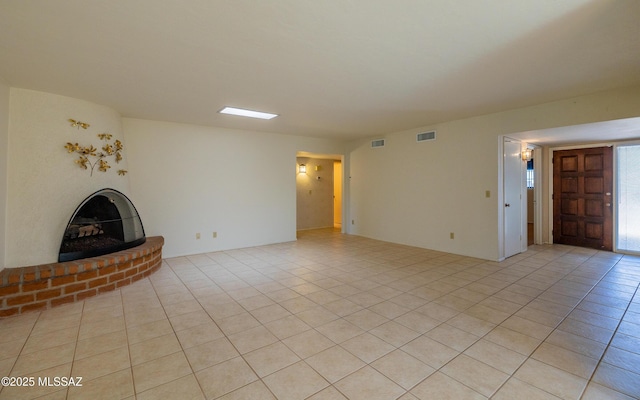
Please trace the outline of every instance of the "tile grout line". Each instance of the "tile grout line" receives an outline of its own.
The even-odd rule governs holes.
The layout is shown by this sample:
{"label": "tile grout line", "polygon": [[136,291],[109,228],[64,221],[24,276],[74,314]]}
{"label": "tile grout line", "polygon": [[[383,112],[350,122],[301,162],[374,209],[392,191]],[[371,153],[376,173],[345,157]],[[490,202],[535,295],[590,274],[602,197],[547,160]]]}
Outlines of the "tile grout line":
{"label": "tile grout line", "polygon": [[[231,358],[233,359],[238,357],[242,359],[256,376],[257,380],[249,383],[245,385],[239,387],[227,393],[222,394],[220,397],[238,390],[253,383],[258,381],[262,382],[269,392],[276,398],[275,394],[271,390],[264,382],[262,378],[252,366],[247,361],[242,353],[238,349],[233,342],[229,340],[227,335],[215,320],[206,310],[198,298],[185,283],[183,279],[174,271],[173,267],[168,265],[173,274],[179,279],[181,283],[189,292],[198,303],[203,311],[207,314],[209,318],[216,326],[224,336],[225,339],[228,340],[231,345],[238,354],[238,356]],[[185,359],[186,357],[188,362],[195,379],[198,383],[201,392],[206,398],[205,392],[199,380],[197,379],[196,372],[193,368],[192,364],[185,353]],[[210,277],[203,273],[199,267],[190,261],[191,265],[206,276],[214,285],[218,286]],[[173,331],[177,338],[177,333],[174,327],[171,323],[170,319],[167,315],[167,318],[172,327]],[[183,353],[186,351],[179,339],[178,340]],[[246,312],[251,313],[245,308],[240,303],[240,305]],[[222,289],[226,294],[227,290]],[[237,300],[233,299],[236,304]],[[154,286],[154,292],[155,290],[155,284]],[[243,280],[243,282],[248,283]],[[158,296],[159,300],[161,298]],[[221,364],[219,363],[214,365]],[[252,285],[248,285],[252,287]],[[211,261],[215,262],[214,260]]]}
{"label": "tile grout line", "polygon": [[[196,372],[193,368],[192,364],[186,355],[185,349],[180,341],[174,326],[166,310],[165,305],[162,301],[156,286],[150,276],[145,279],[149,279],[149,282],[162,309],[167,321],[171,327],[172,332],[176,339],[180,347],[180,350],[184,356],[194,377],[203,396],[206,397],[204,390],[200,382],[196,376]],[[175,272],[171,266],[167,262],[166,266],[171,272],[189,292],[191,295],[191,292],[179,275]],[[161,383],[163,384],[174,382],[184,377],[177,377],[171,381]],[[139,395],[135,390],[135,384],[134,386],[134,396]],[[161,385],[159,385],[144,391],[151,390]],[[199,301],[197,302],[204,311],[204,309]],[[131,367],[133,373],[133,364],[131,360]],[[194,299],[198,299],[194,295]],[[166,354],[169,355],[176,353]]]}
{"label": "tile grout line", "polygon": [[[185,288],[189,292],[193,299],[197,301],[200,307],[200,309],[204,310],[208,317],[221,331],[225,338],[228,336],[220,329],[220,327],[216,321],[207,311],[204,307],[199,297],[195,294],[194,290],[189,283],[191,282],[190,279],[184,280],[184,278],[173,269],[175,268],[168,264],[163,265],[170,270],[173,277],[177,278],[176,285],[179,281],[181,287]],[[172,333],[177,337],[177,333],[174,324],[172,324],[170,319],[167,313],[167,308],[165,308],[165,304],[161,301],[161,298],[166,297],[166,293],[161,297],[158,290],[162,287],[158,285],[158,283],[151,280],[153,276],[149,280],[150,285],[156,298],[163,310],[164,316],[169,323],[171,327]],[[553,329],[551,333],[547,335],[547,338],[555,331],[560,324],[565,321],[574,310],[576,310],[579,305],[585,298],[587,296],[595,290],[598,285],[606,276],[611,270],[613,268],[617,265],[620,260],[619,260],[606,272],[602,276],[581,299],[577,304],[571,307],[571,311],[567,313]],[[575,267],[570,271],[564,274],[564,276],[551,284],[546,289],[536,296],[526,304],[521,306],[518,310],[510,314],[510,317],[514,315],[532,302],[538,299],[542,295],[547,292],[555,285],[561,282],[578,269],[583,266],[585,262],[581,262],[580,264]],[[316,269],[310,269],[310,273],[317,273],[321,274],[326,277],[335,279],[334,276],[339,276],[343,274],[351,274],[355,273],[359,278],[360,279],[367,279],[362,277],[360,272],[362,272],[366,268],[366,264],[364,268],[348,269],[336,268],[336,273],[338,270],[343,272],[338,275],[333,274],[331,275],[325,275],[320,272],[324,272],[324,270]],[[251,269],[251,271],[259,273],[263,276],[274,282],[280,282],[276,280],[265,274],[263,272],[261,268],[254,267],[253,265],[263,265],[262,263],[256,264],[246,264],[242,259],[250,261],[253,261],[248,258],[248,253],[246,258],[243,257],[239,258],[234,258],[234,260],[242,264],[243,266]],[[519,278],[518,281],[512,282],[508,282],[508,285],[504,288],[498,290],[490,295],[479,301],[474,304],[478,304],[483,301],[494,296],[497,293],[509,287],[515,283],[539,271],[547,266],[553,262],[553,260],[548,260],[544,265],[536,267],[536,269],[523,277]],[[134,396],[136,396],[135,389],[135,380],[133,377],[133,368],[130,349],[128,326],[127,323],[126,318],[124,318],[125,331],[128,349],[128,353],[129,361],[132,377],[132,381],[134,389]],[[82,313],[81,322],[76,333],[76,341],[74,351],[74,356],[72,362],[72,371],[75,360],[75,356],[78,350],[79,337],[82,321],[86,307],[86,303],[83,301],[83,309]],[[241,354],[232,342],[231,344],[238,354],[247,364],[251,369],[256,376],[258,380],[262,382],[272,394],[271,389],[265,384],[263,380],[256,372],[253,367],[249,364],[245,358],[245,355]],[[504,267],[499,270],[475,279],[469,283],[463,286],[458,287],[456,290],[466,287],[475,283],[485,278],[504,270],[512,266],[513,265],[509,265]],[[254,288],[255,284],[251,284],[249,281],[245,280],[246,276],[233,274],[228,267],[221,266],[234,275],[234,277],[240,280],[249,287]],[[434,281],[444,279],[450,277],[462,272],[467,271],[471,269],[478,264],[466,266],[461,270],[457,270],[453,272],[445,277],[442,277]],[[404,265],[398,266],[393,264],[394,258],[391,258],[387,261],[382,262],[378,265],[383,265],[388,262],[394,265],[390,265],[391,270],[398,270],[404,268],[410,267],[410,265]],[[205,275],[207,279],[215,284],[215,280],[209,276],[197,265],[190,261],[190,267],[196,268],[200,273]],[[311,258],[307,257],[305,259],[309,261],[304,266],[300,265],[299,268],[304,268],[309,265],[313,265],[319,262],[316,256]],[[232,300],[236,303],[240,305],[244,311],[252,315],[248,308],[237,300],[238,299],[232,297]],[[405,294],[411,294],[406,289],[402,289],[400,294],[395,296],[390,299],[384,298],[382,302],[389,301],[392,299]],[[124,298],[124,293],[121,291],[119,294],[121,300],[123,311],[123,318],[126,314],[124,312],[125,305]],[[619,318],[617,326],[614,335],[620,325],[623,321],[624,316],[629,308],[631,303],[629,303],[625,312],[623,316]],[[453,263],[455,264],[458,260],[454,260],[447,263],[440,265],[435,265],[431,266],[435,269],[444,267],[443,266]],[[415,311],[416,308],[411,308],[409,311],[393,318],[394,319],[390,319],[386,317],[389,321],[393,321],[401,316],[411,312]],[[287,256],[287,264],[294,263],[296,262],[295,256]],[[430,300],[422,298],[427,301],[426,305],[442,297],[450,294],[450,292]],[[413,273],[413,274],[396,279],[390,282],[400,281],[420,273]],[[383,283],[373,281],[379,285],[375,287],[388,287],[394,289],[394,287],[386,285],[389,282]],[[38,320],[37,318],[31,327],[28,338],[34,330],[36,326]],[[370,259],[361,259],[360,261],[356,260],[352,260],[355,262],[361,262],[365,264],[372,262]],[[408,392],[424,381],[424,379],[409,389],[403,389],[405,393],[410,393]],[[311,281],[299,277],[303,275],[294,274],[295,278],[296,277],[304,280],[312,284],[316,281],[311,280]],[[251,384],[256,381],[254,381],[246,385],[241,386],[227,393],[232,393],[246,386]],[[435,327],[431,329],[433,329],[446,323],[452,319],[450,318],[445,321],[439,321],[439,324]],[[363,366],[353,372],[355,372],[367,366],[371,366],[371,363],[365,362]],[[367,292],[373,289],[360,289],[358,286],[359,293],[363,293]],[[195,372],[193,368],[187,357],[191,371],[191,372],[195,377]],[[178,338],[178,342],[184,355],[185,349]],[[333,387],[340,392],[336,387],[325,378],[322,378],[329,383],[329,387]],[[485,333],[484,335],[479,337],[474,343],[475,343],[485,337],[489,333]],[[324,305],[309,299],[319,307],[324,307]],[[305,294],[297,293],[300,297],[309,298]],[[534,349],[529,356],[527,356],[524,362],[528,359],[530,359],[535,349]],[[373,246],[364,246],[364,252],[360,256],[366,253],[366,248],[369,248]],[[307,362],[304,358],[300,361],[304,361],[306,365],[313,369]],[[262,292],[259,289],[258,291],[262,295],[269,297],[267,294]],[[198,381],[198,384],[201,392],[204,394],[202,387]],[[464,314],[464,311],[458,311],[456,315]],[[333,345],[343,348],[341,344],[335,343]],[[283,340],[278,337],[278,343],[283,343]],[[362,310],[369,310],[370,307],[363,307]],[[311,329],[317,332],[316,327],[311,326]],[[517,372],[517,368],[516,370],[509,376],[513,376]],[[228,294],[228,291],[221,288],[225,294]],[[346,316],[339,316],[339,319],[345,319]],[[550,272],[558,273],[562,271],[556,271],[550,270]],[[393,346],[396,350],[400,350],[400,347]],[[331,265],[321,264],[324,266],[329,268]],[[27,341],[22,345],[23,350],[26,345]],[[362,328],[364,333],[370,331]],[[291,269],[280,269],[285,272]],[[555,303],[556,302],[549,300],[545,300],[551,303]],[[603,355],[599,361],[598,366],[602,361]],[[346,282],[339,281],[343,284],[349,284],[349,282],[345,283]],[[19,354],[14,363],[14,368],[17,361]],[[397,384],[393,379],[386,377],[389,379],[393,382]],[[593,372],[591,378],[592,378],[595,373],[595,368]],[[283,251],[291,252],[290,250],[284,249]],[[493,308],[486,306],[493,310],[500,311]],[[176,378],[170,382],[177,380],[182,378]],[[381,255],[387,254],[385,252],[381,252]],[[380,372],[383,376],[387,377],[384,373]],[[261,323],[260,324],[266,328],[265,324]],[[41,318],[42,314],[39,314],[38,318]],[[495,394],[502,386],[493,393]],[[590,259],[595,256],[593,255],[588,258]],[[275,304],[280,304],[279,302],[275,301]],[[457,355],[465,353],[462,351]],[[412,265],[416,265],[418,262],[411,264]],[[541,341],[543,344],[546,338]],[[347,298],[344,296],[339,296],[342,298]],[[536,348],[536,349],[540,347],[540,343]],[[349,352],[350,351],[345,348],[345,351]],[[326,387],[320,390],[321,391],[326,389]],[[636,292],[638,291],[638,287],[636,287]],[[297,315],[298,314],[290,313],[293,315]],[[612,339],[610,339],[609,344],[611,343]],[[579,281],[575,281],[576,283],[580,283]],[[477,293],[485,294],[481,292],[477,292]],[[444,367],[446,364],[440,367],[440,368]],[[150,388],[146,390],[150,390],[154,388]],[[321,288],[324,290],[329,290],[327,289]],[[460,278],[463,279],[469,279],[467,278]],[[560,302],[555,304],[561,304]],[[501,326],[499,324],[495,326]],[[466,333],[474,334],[470,332]],[[437,369],[438,372],[441,369]],[[536,321],[528,320],[534,322]],[[502,346],[497,344],[496,344],[498,346]],[[483,361],[478,361],[483,363]],[[590,382],[590,379],[587,381]],[[313,259],[314,261],[310,261]],[[310,395],[313,396],[314,394]]]}
{"label": "tile grout line", "polygon": [[[625,317],[635,297],[639,293],[640,283],[639,282],[623,314],[618,321],[616,327],[603,352],[603,353],[588,380],[587,384],[580,395],[579,399],[582,399],[589,383],[593,380],[599,367],[604,362],[603,360],[607,353],[615,337],[617,332]],[[619,393],[622,393],[613,388],[611,388],[605,385],[601,385]]]}
{"label": "tile grout line", "polygon": [[[513,377],[518,370],[522,367],[526,361],[530,359],[533,354],[545,341],[568,317],[570,313],[569,311],[555,326],[554,326],[552,331],[543,339],[540,342],[532,352],[528,355],[527,354],[527,359],[522,362],[519,367],[510,374],[509,378],[494,391],[489,397],[491,397],[497,393],[506,383],[509,379]],[[583,262],[578,265],[574,267],[571,271],[567,272],[562,278],[560,278],[534,298],[527,303],[528,304],[523,305],[516,311],[511,314],[509,318],[519,311],[536,300],[543,294],[547,292],[551,287],[559,282],[564,279],[573,272],[577,270],[579,268],[585,263]],[[596,283],[592,285],[591,289],[577,302],[575,306],[572,307],[571,311],[575,310],[582,300],[587,297],[590,292],[597,286],[597,284],[601,282],[611,269],[613,269],[617,263],[620,261],[621,257],[615,264],[610,267],[609,268]],[[553,262],[555,260],[549,260],[549,261],[535,269],[535,270],[513,282],[508,286],[510,286],[534,274],[546,266],[547,266]],[[439,371],[460,355],[464,353],[464,351],[462,351],[457,356],[450,360],[439,368],[436,370]],[[467,347],[467,349],[488,335],[493,329],[492,330],[488,332],[477,340],[474,343]],[[475,390],[467,385],[463,382],[461,382],[456,379],[452,377],[449,377],[453,379],[454,379],[472,390],[476,391]],[[480,360],[476,360],[478,361],[492,368],[494,368]],[[587,260],[590,259],[596,255],[597,253],[588,258]],[[502,323],[496,325],[496,327],[499,327],[504,321],[500,322]],[[504,347],[499,344],[489,341],[499,346]],[[517,265],[517,261],[515,264],[510,264],[513,265]],[[465,287],[471,284],[471,283],[467,285],[465,285]],[[480,303],[481,302],[477,302],[476,305]],[[503,329],[507,329],[511,330],[512,329],[506,328]],[[418,383],[419,385],[422,381]],[[443,373],[446,375],[446,373],[442,372]],[[530,322],[534,322],[536,321],[532,321]],[[514,331],[518,333],[520,332]],[[550,301],[553,303],[555,302]],[[446,320],[445,322],[442,323],[446,323]],[[490,276],[494,274],[489,275]],[[460,312],[463,313],[465,312]]]}
{"label": "tile grout line", "polygon": [[[514,370],[509,379],[502,384],[492,395],[492,396],[496,394],[506,383],[510,378],[514,377],[517,372],[532,356],[542,345],[558,328],[569,316],[578,306],[596,287],[606,276],[620,261],[623,258],[619,258],[616,263],[611,266],[598,280],[585,295],[582,296],[576,304],[572,307],[570,312],[565,315],[556,325],[550,333],[543,339],[541,341],[532,352],[528,355],[526,360],[515,370]],[[562,278],[560,280],[564,278],[582,266],[584,262],[579,265],[575,267],[572,271],[568,273]],[[555,396],[555,394],[551,393],[544,389],[538,387],[527,382],[525,382],[537,388],[538,389]],[[588,379],[585,386],[582,391],[581,396],[584,392],[590,381],[590,379]],[[552,367],[557,368],[549,364],[539,361],[544,364]],[[604,353],[600,356],[600,360],[604,357]],[[573,375],[575,375],[568,371],[564,371]],[[589,259],[595,256],[595,253],[593,256],[589,257]],[[568,349],[564,349],[568,351],[573,351]],[[544,294],[548,289],[543,292]],[[539,297],[537,295],[536,299]],[[580,377],[578,378],[585,379]]]}
{"label": "tile grout line", "polygon": [[[35,319],[27,336],[27,338],[22,345],[19,352],[17,352],[16,358],[11,367],[11,368],[8,373],[7,376],[13,376],[12,373],[26,345],[34,330],[37,323],[40,319],[42,316],[42,311],[37,311],[38,315],[39,316]],[[7,386],[3,385],[0,385],[0,396],[4,390]]]}

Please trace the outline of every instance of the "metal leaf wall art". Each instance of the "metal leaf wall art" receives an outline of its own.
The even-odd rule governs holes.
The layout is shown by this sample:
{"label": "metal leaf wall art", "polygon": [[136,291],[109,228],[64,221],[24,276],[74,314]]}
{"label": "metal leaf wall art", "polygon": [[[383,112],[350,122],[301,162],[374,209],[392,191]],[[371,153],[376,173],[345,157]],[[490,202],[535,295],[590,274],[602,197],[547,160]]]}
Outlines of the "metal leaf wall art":
{"label": "metal leaf wall art", "polygon": [[[117,139],[111,143],[112,138],[112,134],[106,133],[99,133],[97,136],[103,144],[100,150],[92,145],[86,146],[81,146],[77,143],[67,142],[65,147],[68,153],[75,153],[79,155],[75,162],[79,167],[90,171],[90,177],[96,168],[101,172],[107,172],[111,167],[108,162],[107,158],[114,157],[115,163],[119,163],[123,158],[122,153],[123,149],[123,145],[121,141]],[[90,125],[69,118],[72,127],[81,127],[86,130]],[[123,176],[127,173],[127,170],[119,169],[117,171],[118,175]]]}

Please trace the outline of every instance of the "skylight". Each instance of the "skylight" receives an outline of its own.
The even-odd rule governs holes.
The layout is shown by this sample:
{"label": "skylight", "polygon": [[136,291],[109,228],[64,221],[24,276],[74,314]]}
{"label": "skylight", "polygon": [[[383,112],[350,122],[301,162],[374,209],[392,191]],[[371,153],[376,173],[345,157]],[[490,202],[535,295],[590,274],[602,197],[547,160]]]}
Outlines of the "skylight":
{"label": "skylight", "polygon": [[219,111],[219,113],[226,114],[256,118],[269,120],[278,116],[278,114],[274,114],[256,111],[237,108],[230,107],[226,107]]}

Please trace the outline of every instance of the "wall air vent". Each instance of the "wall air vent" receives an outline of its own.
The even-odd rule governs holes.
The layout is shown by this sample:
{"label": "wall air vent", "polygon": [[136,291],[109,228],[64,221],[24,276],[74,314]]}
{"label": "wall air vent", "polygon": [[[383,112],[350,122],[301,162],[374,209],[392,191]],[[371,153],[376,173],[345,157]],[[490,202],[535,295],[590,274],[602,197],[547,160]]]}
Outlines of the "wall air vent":
{"label": "wall air vent", "polygon": [[436,132],[434,131],[429,131],[431,132],[418,133],[416,137],[417,142],[419,142],[435,140],[436,136]]}
{"label": "wall air vent", "polygon": [[385,145],[385,140],[383,139],[379,139],[377,140],[373,140],[371,143],[371,147],[374,148],[384,147]]}

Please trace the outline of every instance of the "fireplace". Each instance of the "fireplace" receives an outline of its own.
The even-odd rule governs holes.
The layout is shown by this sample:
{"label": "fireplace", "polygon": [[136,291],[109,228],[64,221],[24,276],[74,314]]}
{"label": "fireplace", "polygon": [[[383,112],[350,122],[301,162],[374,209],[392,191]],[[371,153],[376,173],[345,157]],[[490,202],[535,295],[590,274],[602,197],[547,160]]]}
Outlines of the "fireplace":
{"label": "fireplace", "polygon": [[131,248],[143,244],[146,240],[141,220],[131,201],[122,193],[113,189],[102,189],[87,197],[76,209],[65,230],[60,248],[58,261],[63,262],[98,256]]}

